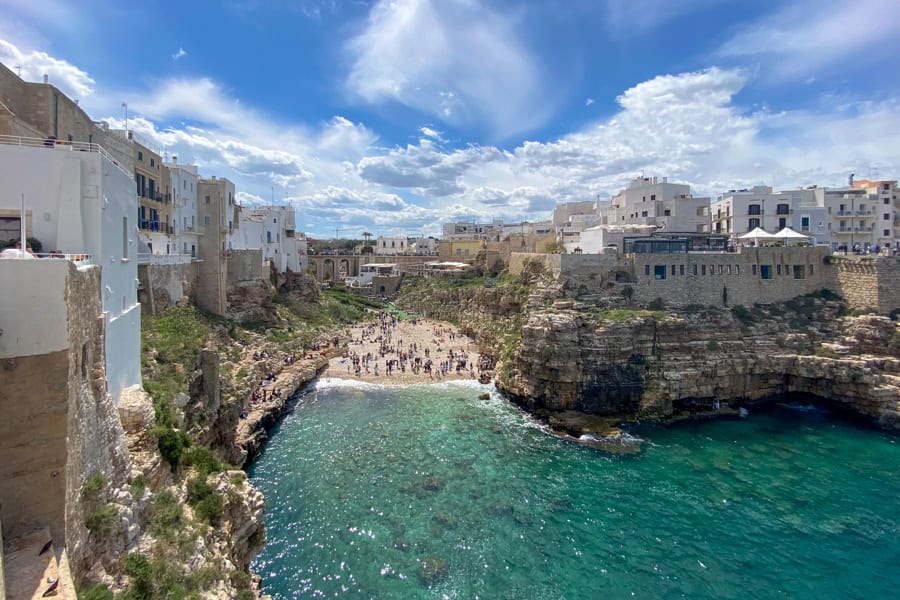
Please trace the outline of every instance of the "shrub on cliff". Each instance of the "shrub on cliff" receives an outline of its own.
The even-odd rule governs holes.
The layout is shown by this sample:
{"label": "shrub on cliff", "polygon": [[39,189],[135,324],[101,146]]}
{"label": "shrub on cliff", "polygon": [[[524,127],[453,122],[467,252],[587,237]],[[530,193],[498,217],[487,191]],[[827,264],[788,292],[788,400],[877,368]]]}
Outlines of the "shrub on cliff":
{"label": "shrub on cliff", "polygon": [[222,498],[216,494],[215,490],[206,483],[205,477],[194,477],[187,482],[187,486],[188,502],[192,507],[198,519],[211,525],[215,526],[219,524],[224,510]]}
{"label": "shrub on cliff", "polygon": [[158,438],[158,449],[165,460],[169,463],[172,470],[175,471],[180,464],[184,449],[190,447],[190,440],[186,434],[168,427],[155,427],[150,433]]}

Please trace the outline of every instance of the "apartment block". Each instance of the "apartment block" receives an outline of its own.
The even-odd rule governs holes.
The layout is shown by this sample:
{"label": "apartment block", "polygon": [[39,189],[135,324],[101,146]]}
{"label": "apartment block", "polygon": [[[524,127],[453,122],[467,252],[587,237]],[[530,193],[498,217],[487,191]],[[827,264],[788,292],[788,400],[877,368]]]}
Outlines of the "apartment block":
{"label": "apartment block", "polygon": [[758,227],[772,234],[787,227],[810,237],[812,243],[829,243],[829,235],[827,213],[824,207],[818,204],[815,188],[782,191],[775,193],[769,186],[756,186],[750,189],[732,190],[720,196],[710,207],[710,214],[713,233],[728,235],[734,239]]}
{"label": "apartment block", "polygon": [[234,184],[227,179],[214,177],[208,179],[198,178],[198,209],[199,231],[198,244],[201,260],[196,291],[197,302],[202,308],[223,316],[227,308],[227,264],[226,255],[228,238],[239,225],[240,209],[234,198]]}
{"label": "apartment block", "polygon": [[173,229],[173,238],[174,252],[194,258],[198,257],[200,230],[198,223],[198,200],[199,184],[198,167],[194,165],[186,165],[178,164],[177,157],[173,157],[172,163],[164,163],[164,168],[168,171],[171,189],[171,206]]}
{"label": "apartment block", "polygon": [[670,183],[667,177],[663,177],[661,181],[656,177],[637,177],[609,201],[596,203],[599,225],[633,226],[641,225],[672,232],[707,232],[709,228],[709,197],[693,197],[689,185]]}
{"label": "apartment block", "polygon": [[896,180],[856,180],[851,182],[854,188],[865,189],[869,195],[874,218],[875,238],[875,243],[882,247],[889,246],[900,249],[900,199],[898,199]]}

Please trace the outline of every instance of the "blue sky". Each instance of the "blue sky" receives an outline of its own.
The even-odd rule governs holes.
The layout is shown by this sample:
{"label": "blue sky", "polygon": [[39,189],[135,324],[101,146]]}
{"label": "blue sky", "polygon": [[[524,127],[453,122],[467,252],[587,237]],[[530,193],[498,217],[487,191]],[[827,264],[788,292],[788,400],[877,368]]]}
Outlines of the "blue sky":
{"label": "blue sky", "polygon": [[122,127],[122,101],[129,104],[130,126],[182,161],[198,163],[202,174],[230,177],[244,203],[291,202],[298,208],[298,221],[306,231],[321,235],[340,227],[350,235],[365,229],[380,234],[437,234],[441,222],[458,219],[542,220],[558,202],[607,197],[642,172],[692,184],[696,194],[713,195],[732,188],[763,184],[782,189],[813,184],[841,185],[849,173],[897,179],[900,174],[900,0],[804,0],[740,2],[721,0],[554,0],[522,2],[475,0],[208,0],[188,2],[119,2],[44,0],[0,0],[0,61],[36,82],[45,74],[97,119]]}

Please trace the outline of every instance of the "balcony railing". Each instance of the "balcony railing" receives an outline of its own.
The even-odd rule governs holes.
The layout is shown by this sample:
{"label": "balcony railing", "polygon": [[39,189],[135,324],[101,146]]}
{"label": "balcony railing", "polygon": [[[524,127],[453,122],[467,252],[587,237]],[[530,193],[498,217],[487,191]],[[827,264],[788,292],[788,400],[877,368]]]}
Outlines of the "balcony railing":
{"label": "balcony railing", "polygon": [[76,151],[98,153],[130,178],[133,178],[133,174],[123,168],[113,156],[99,144],[82,142],[57,140],[52,137],[46,139],[4,135],[0,135],[0,144],[11,145],[26,147],[58,149]]}
{"label": "balcony railing", "polygon": [[192,255],[188,254],[166,254],[138,253],[138,264],[158,264],[163,265],[186,264],[190,263],[193,259]]}
{"label": "balcony railing", "polygon": [[166,223],[155,220],[139,219],[139,228],[143,230],[157,232],[165,233],[170,235],[174,234],[174,227]]}

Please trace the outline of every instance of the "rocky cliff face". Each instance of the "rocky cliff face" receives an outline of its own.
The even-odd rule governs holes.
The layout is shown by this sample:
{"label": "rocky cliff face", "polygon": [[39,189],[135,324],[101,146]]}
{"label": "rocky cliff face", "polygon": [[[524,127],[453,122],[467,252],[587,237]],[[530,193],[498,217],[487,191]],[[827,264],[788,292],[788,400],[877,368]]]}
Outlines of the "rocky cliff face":
{"label": "rocky cliff face", "polygon": [[533,410],[565,411],[570,410],[620,417],[665,417],[682,412],[711,410],[715,399],[734,403],[757,400],[783,393],[809,393],[828,400],[889,429],[900,429],[900,329],[897,322],[878,316],[843,316],[843,306],[837,301],[806,297],[788,303],[750,310],[703,308],[675,311],[627,309],[599,311],[576,301],[533,302],[522,330],[521,343],[511,357],[500,384],[516,401]]}

